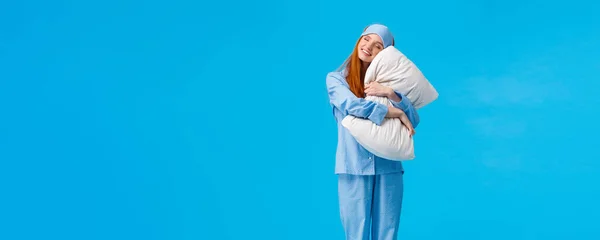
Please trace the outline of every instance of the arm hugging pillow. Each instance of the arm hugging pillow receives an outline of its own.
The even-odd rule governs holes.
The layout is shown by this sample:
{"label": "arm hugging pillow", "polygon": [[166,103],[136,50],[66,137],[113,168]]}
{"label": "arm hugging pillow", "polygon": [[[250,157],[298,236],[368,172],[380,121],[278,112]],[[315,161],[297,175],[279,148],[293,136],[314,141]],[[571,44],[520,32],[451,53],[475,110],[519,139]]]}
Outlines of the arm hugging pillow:
{"label": "arm hugging pillow", "polygon": [[[372,81],[376,81],[384,86],[390,87],[396,91],[407,97],[416,109],[421,108],[437,99],[438,93],[413,62],[393,46],[389,46],[380,52],[374,59],[366,71],[365,80],[365,85]],[[348,115],[342,121],[342,125],[349,130],[350,134],[353,135],[359,144],[372,153],[383,158],[397,161],[414,159],[414,143],[407,128],[401,122],[398,118],[386,118],[379,126],[369,120]],[[391,102],[386,97],[368,96],[364,99],[392,106]]]}

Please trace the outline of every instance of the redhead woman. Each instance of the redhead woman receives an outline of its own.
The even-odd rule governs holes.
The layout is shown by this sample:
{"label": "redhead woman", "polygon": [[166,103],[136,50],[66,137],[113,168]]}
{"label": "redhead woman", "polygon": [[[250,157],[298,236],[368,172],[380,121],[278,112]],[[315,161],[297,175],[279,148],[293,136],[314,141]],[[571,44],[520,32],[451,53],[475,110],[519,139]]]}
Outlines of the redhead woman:
{"label": "redhead woman", "polygon": [[[326,83],[330,103],[333,109],[333,115],[337,122],[338,140],[336,154],[335,172],[338,177],[338,193],[341,219],[347,240],[393,240],[397,239],[403,195],[403,176],[404,170],[401,162],[384,159],[376,156],[362,147],[347,130],[341,124],[343,118],[348,115],[368,119],[380,126],[385,118],[406,118],[410,121],[403,122],[412,133],[419,122],[419,116],[410,101],[400,93],[374,82],[364,87],[364,78],[366,70],[371,62],[379,52],[388,47],[394,45],[394,37],[386,26],[378,24],[373,24],[364,29],[355,46],[350,56],[339,70],[327,74]],[[368,95],[386,97],[391,100],[393,106],[388,106],[363,99]]]}

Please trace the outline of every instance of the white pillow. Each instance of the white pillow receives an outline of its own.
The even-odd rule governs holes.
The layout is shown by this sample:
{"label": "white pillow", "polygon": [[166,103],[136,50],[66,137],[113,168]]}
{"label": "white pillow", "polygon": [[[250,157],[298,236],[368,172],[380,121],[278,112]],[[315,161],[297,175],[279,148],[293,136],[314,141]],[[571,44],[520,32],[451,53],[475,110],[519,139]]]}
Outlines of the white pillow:
{"label": "white pillow", "polygon": [[393,45],[383,50],[376,56],[366,72],[365,79],[365,85],[372,81],[376,81],[383,85],[388,86],[401,93],[408,98],[416,109],[424,107],[438,98],[438,93],[432,85],[413,62],[397,49]]}
{"label": "white pillow", "polygon": [[[381,51],[374,59],[366,71],[365,80],[365,85],[372,81],[378,81],[381,85],[390,87],[406,96],[417,110],[421,108],[437,99],[438,93],[413,62],[393,46],[390,46]],[[390,160],[398,161],[414,159],[414,143],[407,128],[396,118],[386,118],[380,126],[367,119],[359,118],[349,115],[342,120],[342,125],[349,130],[350,134],[354,136],[358,143],[366,149],[377,156]],[[368,96],[364,99],[392,106],[391,102],[385,97]]]}

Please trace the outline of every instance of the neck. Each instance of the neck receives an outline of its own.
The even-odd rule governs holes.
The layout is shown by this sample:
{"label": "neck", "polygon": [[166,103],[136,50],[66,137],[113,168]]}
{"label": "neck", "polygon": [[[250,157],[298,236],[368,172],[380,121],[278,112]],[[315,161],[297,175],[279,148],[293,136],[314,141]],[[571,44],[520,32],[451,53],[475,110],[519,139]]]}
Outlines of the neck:
{"label": "neck", "polygon": [[362,63],[361,66],[360,74],[361,84],[364,80],[364,76],[365,78],[366,71],[368,67],[368,64]]}
{"label": "neck", "polygon": [[362,62],[361,67],[361,71],[363,74],[366,73],[367,68],[369,67],[369,63]]}
{"label": "neck", "polygon": [[361,76],[364,76],[366,72],[368,67],[369,67],[370,63],[368,63],[361,61]]}

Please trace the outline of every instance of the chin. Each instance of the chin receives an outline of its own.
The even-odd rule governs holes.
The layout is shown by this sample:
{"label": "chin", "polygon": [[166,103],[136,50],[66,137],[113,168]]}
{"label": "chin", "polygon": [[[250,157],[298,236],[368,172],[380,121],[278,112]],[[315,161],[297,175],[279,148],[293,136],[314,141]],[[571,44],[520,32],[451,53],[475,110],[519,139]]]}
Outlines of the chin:
{"label": "chin", "polygon": [[360,60],[366,63],[371,63],[373,59],[369,57],[359,57]]}
{"label": "chin", "polygon": [[372,61],[372,58],[364,55],[363,54],[359,54],[359,56],[358,56],[360,60],[364,62],[369,63]]}

